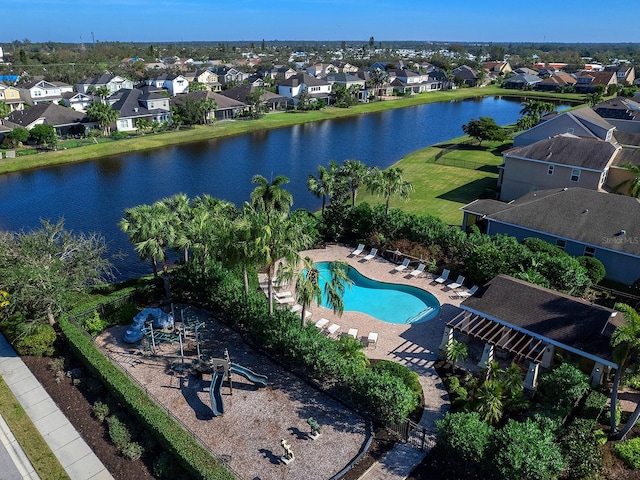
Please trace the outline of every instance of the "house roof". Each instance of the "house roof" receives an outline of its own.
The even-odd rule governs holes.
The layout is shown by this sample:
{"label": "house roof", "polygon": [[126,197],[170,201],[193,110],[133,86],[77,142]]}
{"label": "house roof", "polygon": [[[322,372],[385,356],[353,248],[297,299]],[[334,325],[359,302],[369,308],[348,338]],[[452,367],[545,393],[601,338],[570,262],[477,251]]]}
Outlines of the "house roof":
{"label": "house roof", "polygon": [[525,146],[513,148],[505,152],[505,157],[514,157],[535,160],[552,164],[557,164],[600,171],[604,171],[620,148],[610,142],[589,138],[583,138],[567,134],[561,134]]}
{"label": "house roof", "polygon": [[79,83],[85,85],[105,85],[117,77],[114,75],[109,73],[106,73],[93,77],[88,78]]}
{"label": "house roof", "polygon": [[[626,164],[630,164],[640,166],[640,148],[633,148],[623,147],[615,158],[613,165],[620,166]],[[640,134],[634,134],[639,136]]]}
{"label": "house roof", "polygon": [[577,81],[573,76],[564,72],[557,72],[546,78],[542,80],[541,84],[545,85],[550,84],[556,86],[575,85]]}
{"label": "house roof", "polygon": [[60,126],[86,122],[90,121],[86,114],[66,107],[61,106],[56,103],[40,103],[27,109],[14,111],[7,117],[9,122],[13,123],[25,128],[31,125],[38,120],[42,118],[46,124],[54,126]]}
{"label": "house roof", "polygon": [[640,121],[640,103],[630,98],[616,97],[615,98],[602,102],[594,106],[593,110],[601,116],[605,118],[609,118]]}
{"label": "house roof", "polygon": [[[533,127],[514,136],[514,139],[523,138],[535,137],[535,132],[541,131],[546,133],[542,136],[547,138],[554,135],[567,132],[569,127],[573,128],[576,132],[580,132],[580,136],[584,137],[589,136],[593,138],[601,138],[597,135],[598,130],[611,131],[615,128],[613,125],[593,111],[590,107],[582,107],[577,109],[560,113],[556,113],[545,116],[542,121]],[[558,126],[557,131],[552,131],[556,128],[550,128],[556,121]]]}
{"label": "house roof", "polygon": [[478,71],[466,65],[461,65],[453,70],[454,76],[457,76],[467,80],[477,80],[479,75]]}
{"label": "house roof", "polygon": [[197,91],[184,94],[181,94],[172,99],[171,102],[176,103],[181,103],[187,98],[191,98],[197,101],[205,99],[214,100],[218,106],[217,110],[222,110],[239,108],[243,108],[247,106],[245,103],[218,93],[207,91]]}
{"label": "house roof", "polygon": [[562,344],[612,362],[612,350],[609,344],[609,337],[614,328],[622,323],[624,317],[620,313],[612,317],[613,310],[545,288],[505,275],[498,275],[483,286],[472,296],[464,300],[461,305],[463,309],[474,312],[549,339],[555,343]]}
{"label": "house roof", "polygon": [[515,75],[509,78],[504,80],[503,83],[507,84],[511,84],[515,83],[518,84],[529,85],[538,83],[542,81],[542,79],[536,75],[522,74],[518,74],[520,75]]}
{"label": "house roof", "polygon": [[640,147],[640,132],[627,132],[619,130],[615,132],[614,136],[617,142],[621,145],[625,146]]}
{"label": "house roof", "polygon": [[634,256],[640,257],[640,200],[632,197],[605,193],[577,187],[571,188],[543,190],[531,192],[510,203],[501,211],[484,213],[481,209],[482,205],[471,203],[461,208],[463,212],[485,215],[489,221],[518,227],[535,232],[541,232],[556,237],[575,241],[579,243]]}
{"label": "house roof", "polygon": [[315,86],[326,86],[330,84],[327,81],[320,79],[306,73],[300,73],[292,76],[288,79],[283,80],[280,85],[284,86],[288,86],[295,87],[303,83],[308,87]]}
{"label": "house roof", "polygon": [[323,77],[324,80],[328,82],[347,83],[363,82],[363,79],[357,76],[350,73],[342,72],[336,73],[330,73]]}
{"label": "house roof", "polygon": [[142,117],[150,115],[150,111],[139,103],[139,99],[143,93],[140,89],[120,89],[111,96],[110,99],[117,98],[117,99],[112,105],[112,109],[119,111],[119,118],[138,117]]}
{"label": "house roof", "polygon": [[[221,95],[234,99],[246,105],[246,98],[251,92],[259,88],[248,84],[244,84],[237,87],[220,92]],[[267,90],[263,90],[260,100],[264,102],[282,101],[286,101],[287,97],[281,96]]]}

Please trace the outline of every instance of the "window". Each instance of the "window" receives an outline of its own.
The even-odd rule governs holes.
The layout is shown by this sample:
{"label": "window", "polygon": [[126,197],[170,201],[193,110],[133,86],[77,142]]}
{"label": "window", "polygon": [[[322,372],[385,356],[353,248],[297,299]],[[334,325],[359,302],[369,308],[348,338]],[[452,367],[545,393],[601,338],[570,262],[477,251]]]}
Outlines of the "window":
{"label": "window", "polygon": [[584,250],[584,256],[587,257],[594,257],[595,255],[595,249],[596,248],[587,246]]}
{"label": "window", "polygon": [[566,240],[560,239],[556,239],[556,246],[561,249],[564,250],[566,246]]}
{"label": "window", "polygon": [[580,178],[580,169],[572,169],[571,171],[571,175],[570,180],[573,182],[578,182]]}
{"label": "window", "polygon": [[548,175],[553,175],[554,171],[554,165],[549,165],[548,168],[548,172],[547,170]]}

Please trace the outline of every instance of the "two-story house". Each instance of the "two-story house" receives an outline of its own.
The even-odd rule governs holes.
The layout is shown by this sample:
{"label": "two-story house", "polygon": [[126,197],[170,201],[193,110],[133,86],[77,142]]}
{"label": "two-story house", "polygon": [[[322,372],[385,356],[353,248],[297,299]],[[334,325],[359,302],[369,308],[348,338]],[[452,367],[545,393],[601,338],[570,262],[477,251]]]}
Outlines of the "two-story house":
{"label": "two-story house", "polygon": [[563,188],[531,192],[509,203],[483,199],[475,201],[461,208],[464,214],[463,229],[477,223],[490,235],[505,234],[516,237],[520,241],[528,237],[535,237],[557,246],[573,256],[591,256],[601,261],[605,267],[607,279],[629,285],[640,279],[640,202],[634,197],[610,194],[582,188]]}
{"label": "two-story house", "polygon": [[121,89],[131,89],[135,87],[132,81],[118,75],[113,75],[109,73],[104,73],[104,74],[85,79],[76,85],[77,92],[84,94],[89,94],[96,91],[101,87],[105,87],[109,90],[109,94],[113,93]]}
{"label": "two-story house", "polygon": [[582,138],[567,134],[562,134],[524,146],[512,148],[503,153],[503,163],[500,167],[498,185],[501,189],[500,200],[509,202],[531,191],[568,187],[579,187],[600,191],[605,185],[609,168],[621,147],[610,142],[592,138]]}
{"label": "two-story house", "polygon": [[168,98],[157,94],[153,92],[146,92],[135,88],[133,89],[122,89],[109,96],[108,101],[113,109],[119,111],[119,116],[116,122],[116,127],[118,131],[133,131],[137,130],[136,122],[141,119],[151,122],[158,123],[166,122],[171,123],[171,117]]}
{"label": "two-story house", "polygon": [[631,65],[613,65],[605,67],[605,71],[612,71],[616,73],[617,83],[623,85],[633,85],[636,78],[635,73],[635,68]]}
{"label": "two-story house", "polygon": [[311,98],[324,100],[328,104],[330,103],[331,87],[330,83],[322,79],[320,79],[306,73],[301,73],[281,82],[278,86],[278,93],[283,96],[293,100],[294,104],[298,103],[301,92],[307,92]]}
{"label": "two-story house", "polygon": [[466,65],[462,65],[452,70],[453,76],[455,81],[460,84],[464,84],[470,87],[476,87],[480,81],[480,72]]}
{"label": "two-story house", "polygon": [[222,89],[231,88],[238,85],[242,83],[249,78],[249,74],[233,67],[225,66],[212,67],[212,71],[217,74],[218,78],[218,82],[222,85]]}
{"label": "two-story house", "polygon": [[572,134],[579,137],[596,138],[606,141],[612,141],[615,126],[610,123],[595,112],[589,107],[583,107],[581,108],[544,117],[541,122],[533,127],[514,136],[514,147],[523,146],[564,133]]}
{"label": "two-story house", "polygon": [[185,77],[181,75],[169,74],[162,74],[146,80],[148,86],[165,89],[172,97],[189,91],[189,83]]}
{"label": "two-story house", "polygon": [[330,73],[323,77],[323,79],[332,85],[340,85],[345,87],[348,89],[357,89],[357,96],[359,101],[363,102],[367,102],[369,98],[369,93],[366,89],[365,80],[355,75],[348,73],[340,72],[342,73]]}
{"label": "two-story house", "polygon": [[320,77],[325,76],[330,73],[336,73],[340,70],[334,64],[318,63],[306,68],[306,73],[313,76]]}
{"label": "two-story house", "polygon": [[25,102],[20,96],[20,91],[15,87],[0,83],[0,100],[9,106],[11,112],[24,109]]}
{"label": "two-story house", "polygon": [[592,93],[596,91],[596,87],[600,85],[604,87],[604,91],[607,92],[609,86],[617,84],[617,79],[616,72],[598,71],[591,71],[587,72],[583,72],[576,77],[577,82],[574,87],[577,93]]}
{"label": "two-story house", "polygon": [[214,72],[209,69],[202,69],[194,71],[185,73],[183,75],[188,81],[190,83],[196,82],[204,85],[209,91],[213,91],[218,92],[222,90],[222,86],[218,80],[218,75]]}
{"label": "two-story house", "polygon": [[60,82],[41,80],[34,80],[18,87],[19,89],[20,95],[28,105],[32,106],[41,103],[57,103],[63,100],[63,93],[69,92],[73,92],[73,86]]}

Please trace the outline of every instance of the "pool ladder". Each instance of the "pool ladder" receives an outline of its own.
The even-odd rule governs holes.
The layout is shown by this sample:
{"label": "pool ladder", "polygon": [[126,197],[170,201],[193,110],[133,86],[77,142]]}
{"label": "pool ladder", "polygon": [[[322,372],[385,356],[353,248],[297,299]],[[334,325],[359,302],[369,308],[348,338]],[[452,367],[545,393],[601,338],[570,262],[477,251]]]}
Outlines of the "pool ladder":
{"label": "pool ladder", "polygon": [[410,324],[415,323],[421,319],[425,314],[434,310],[432,307],[428,307],[411,317],[408,318],[405,322],[405,324]]}

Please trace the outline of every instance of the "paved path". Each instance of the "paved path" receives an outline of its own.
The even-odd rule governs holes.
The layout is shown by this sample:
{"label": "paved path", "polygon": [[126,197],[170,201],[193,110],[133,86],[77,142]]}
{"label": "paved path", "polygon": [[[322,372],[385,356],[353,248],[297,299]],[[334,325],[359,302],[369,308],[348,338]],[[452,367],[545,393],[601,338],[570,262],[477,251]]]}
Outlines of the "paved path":
{"label": "paved path", "polygon": [[37,480],[40,478],[37,474],[2,416],[0,416],[0,443],[3,443],[0,447],[0,471],[2,480]]}
{"label": "paved path", "polygon": [[112,476],[78,433],[4,337],[0,333],[0,374],[3,378],[72,480],[113,480]]}
{"label": "paved path", "polygon": [[[439,355],[439,346],[446,322],[458,314],[461,300],[448,289],[434,282],[431,275],[415,278],[408,275],[409,268],[403,273],[393,271],[395,264],[380,258],[365,262],[362,256],[356,257],[349,254],[354,249],[341,246],[330,246],[325,249],[302,252],[303,256],[308,255],[315,261],[344,260],[364,275],[375,280],[416,286],[434,295],[440,303],[441,307],[440,315],[432,320],[411,325],[386,323],[364,314],[356,312],[345,312],[340,318],[329,310],[316,305],[312,307],[312,321],[316,321],[323,317],[342,326],[341,332],[345,333],[351,328],[357,328],[359,337],[365,342],[368,333],[374,331],[380,335],[376,346],[366,348],[365,353],[371,358],[391,360],[405,365],[419,374],[424,396],[424,409],[420,424],[428,433],[427,442],[432,443],[435,439],[435,421],[441,418],[450,407],[447,392],[441,380],[434,369],[434,364]],[[403,480],[421,462],[425,454],[404,444],[397,444],[381,461],[377,462],[362,476],[360,480]],[[417,265],[411,264],[411,270]]]}

